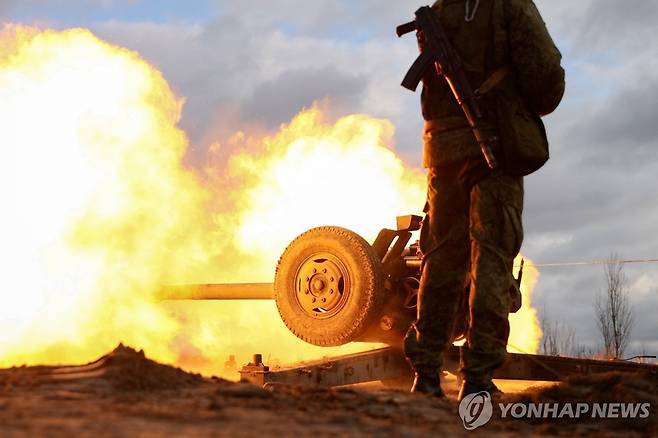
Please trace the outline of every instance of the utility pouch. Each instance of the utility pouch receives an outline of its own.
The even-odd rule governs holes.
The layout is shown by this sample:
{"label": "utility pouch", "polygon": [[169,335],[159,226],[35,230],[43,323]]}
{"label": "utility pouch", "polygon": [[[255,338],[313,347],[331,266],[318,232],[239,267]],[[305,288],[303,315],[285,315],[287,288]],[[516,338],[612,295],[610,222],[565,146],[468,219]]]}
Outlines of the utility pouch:
{"label": "utility pouch", "polygon": [[549,159],[549,146],[545,128],[543,122],[539,116],[526,109],[518,95],[510,90],[503,89],[492,93],[494,102],[499,131],[499,147],[503,169],[511,176],[526,176],[540,169]]}

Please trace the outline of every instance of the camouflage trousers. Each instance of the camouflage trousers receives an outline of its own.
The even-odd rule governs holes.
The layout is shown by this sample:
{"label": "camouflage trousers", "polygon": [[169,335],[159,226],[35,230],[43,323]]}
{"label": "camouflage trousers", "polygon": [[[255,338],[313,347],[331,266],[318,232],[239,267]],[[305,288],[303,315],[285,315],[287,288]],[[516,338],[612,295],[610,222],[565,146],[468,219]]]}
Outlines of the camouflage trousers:
{"label": "camouflage trousers", "polygon": [[444,350],[452,344],[456,327],[462,327],[467,341],[461,350],[461,373],[464,378],[472,380],[488,380],[493,370],[502,364],[505,358],[509,329],[508,317],[511,303],[510,289],[514,283],[512,271],[513,261],[520,249],[523,237],[522,220],[523,194],[523,179],[500,173],[486,176],[472,185],[464,182],[462,177],[464,164],[430,168],[428,178],[428,211],[421,233],[420,246],[424,255],[419,294],[417,320],[410,329],[405,340],[405,352],[415,371],[423,373],[435,373],[442,367]]}

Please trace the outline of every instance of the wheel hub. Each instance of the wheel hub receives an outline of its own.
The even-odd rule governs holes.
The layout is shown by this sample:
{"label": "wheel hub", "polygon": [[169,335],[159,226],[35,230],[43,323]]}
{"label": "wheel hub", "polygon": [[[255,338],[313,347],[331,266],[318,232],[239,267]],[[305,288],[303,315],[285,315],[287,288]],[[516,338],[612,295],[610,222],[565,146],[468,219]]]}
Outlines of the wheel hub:
{"label": "wheel hub", "polygon": [[299,305],[305,313],[317,318],[328,318],[337,313],[343,306],[347,298],[347,270],[343,263],[334,255],[327,253],[318,253],[310,257],[302,263],[297,273],[296,280],[297,289],[296,293]]}

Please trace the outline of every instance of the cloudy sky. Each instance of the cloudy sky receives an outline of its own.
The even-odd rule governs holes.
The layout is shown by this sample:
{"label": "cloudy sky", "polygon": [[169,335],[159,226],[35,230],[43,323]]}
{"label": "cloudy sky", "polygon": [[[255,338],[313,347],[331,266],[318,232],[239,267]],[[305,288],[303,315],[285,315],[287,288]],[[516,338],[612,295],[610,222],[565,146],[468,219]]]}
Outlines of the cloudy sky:
{"label": "cloudy sky", "polygon": [[[336,115],[359,112],[389,119],[396,125],[396,150],[410,165],[420,164],[420,118],[417,97],[398,86],[416,51],[413,38],[398,40],[393,33],[394,26],[410,18],[418,3],[392,0],[240,0],[203,0],[182,2],[174,0],[0,0],[0,20],[55,28],[86,27],[107,41],[136,50],[160,69],[178,94],[187,98],[181,123],[193,145],[191,159],[201,162],[208,143],[218,131],[249,123],[271,130],[317,99],[330,98]],[[562,106],[547,119],[553,157],[544,170],[528,178],[525,217],[526,237],[523,252],[539,263],[604,259],[614,252],[627,259],[658,258],[658,209],[656,191],[658,182],[658,47],[654,38],[658,31],[658,2],[651,0],[536,0],[563,55],[569,86]],[[536,294],[539,309],[575,330],[578,341],[595,349],[597,338],[592,303],[604,284],[601,266],[570,268],[544,268]],[[635,319],[632,350],[658,354],[658,264],[627,265]]]}

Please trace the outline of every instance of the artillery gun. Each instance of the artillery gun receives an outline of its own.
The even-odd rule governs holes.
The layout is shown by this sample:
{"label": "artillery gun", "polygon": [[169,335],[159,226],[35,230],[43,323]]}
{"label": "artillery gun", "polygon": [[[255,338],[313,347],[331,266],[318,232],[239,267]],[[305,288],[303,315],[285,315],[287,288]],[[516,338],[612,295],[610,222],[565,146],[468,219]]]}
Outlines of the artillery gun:
{"label": "artillery gun", "polygon": [[308,343],[320,346],[338,346],[353,342],[379,342],[398,347],[416,315],[416,299],[419,283],[421,261],[417,243],[409,245],[413,232],[420,229],[422,217],[409,215],[397,218],[397,230],[382,229],[372,245],[355,232],[340,227],[328,226],[313,228],[294,239],[282,254],[276,268],[274,283],[185,285],[164,288],[164,299],[226,300],[261,299],[274,299],[282,319],[291,332]]}
{"label": "artillery gun", "polygon": [[[409,327],[415,319],[422,259],[417,243],[410,244],[413,232],[421,229],[422,217],[410,215],[398,217],[396,230],[382,229],[372,245],[356,233],[344,228],[329,226],[314,228],[295,238],[282,254],[277,265],[274,283],[177,285],[163,288],[162,295],[163,300],[251,300],[274,299],[282,320],[291,332],[308,343],[320,346],[338,346],[353,342],[374,342],[389,345],[375,350],[272,370],[262,362],[262,356],[256,353],[252,362],[244,366],[240,372],[243,379],[260,384],[283,383],[337,386],[372,381],[404,381],[411,378],[411,370],[402,353],[402,342]],[[658,366],[624,361],[610,361],[563,357],[508,353],[506,361],[493,375],[498,379],[557,381],[571,375],[613,371],[647,371],[658,374]],[[467,295],[466,289],[453,336],[455,341],[463,337],[468,324]],[[451,346],[445,354],[444,370],[457,374],[459,359],[459,347]],[[516,283],[521,281],[522,269]]]}

